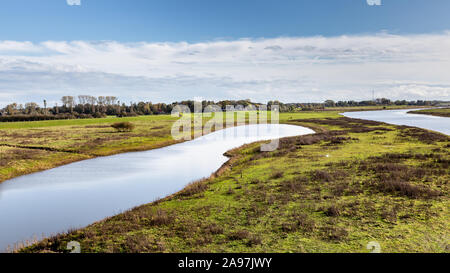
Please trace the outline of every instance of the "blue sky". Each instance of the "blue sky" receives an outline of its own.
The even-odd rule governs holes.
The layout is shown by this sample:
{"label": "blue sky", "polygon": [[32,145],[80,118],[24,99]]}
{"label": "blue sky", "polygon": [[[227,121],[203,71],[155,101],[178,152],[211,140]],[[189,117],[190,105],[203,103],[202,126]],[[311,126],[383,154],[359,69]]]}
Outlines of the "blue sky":
{"label": "blue sky", "polygon": [[450,0],[381,0],[381,5],[369,6],[366,0],[148,0],[81,0],[81,5],[68,5],[67,0],[4,0],[0,9],[0,108],[12,101],[22,102],[46,100],[56,104],[62,95],[116,95],[121,101],[140,100],[169,102],[200,97],[207,99],[252,99],[257,101],[280,100],[286,102],[336,100],[363,100],[372,98],[372,89],[380,97],[395,99],[450,99]]}
{"label": "blue sky", "polygon": [[286,0],[282,1],[266,0],[108,0],[82,0],[80,6],[68,6],[65,0],[4,0],[0,12],[0,39],[5,40],[30,41],[36,42],[50,40],[112,40],[125,42],[136,41],[162,42],[171,41],[182,41],[195,42],[218,39],[257,38],[270,38],[282,36],[310,36],[319,35],[330,36],[388,31],[396,34],[437,32],[450,29],[450,0],[382,0],[382,6],[370,6],[363,0]]}

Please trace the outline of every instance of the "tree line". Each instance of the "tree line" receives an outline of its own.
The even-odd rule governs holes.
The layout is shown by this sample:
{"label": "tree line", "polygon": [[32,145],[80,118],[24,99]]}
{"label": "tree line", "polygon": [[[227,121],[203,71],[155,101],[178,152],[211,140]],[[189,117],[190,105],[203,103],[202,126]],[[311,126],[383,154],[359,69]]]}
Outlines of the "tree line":
{"label": "tree line", "polygon": [[[48,106],[47,101],[43,100],[43,107],[34,102],[30,102],[25,104],[11,103],[0,110],[0,121],[30,121],[60,119],[91,118],[100,118],[108,116],[116,116],[120,117],[144,115],[149,115],[170,114],[176,105],[185,105],[191,112],[195,112],[195,103],[192,99],[168,104],[164,103],[140,102],[121,102],[116,96],[100,96],[80,95],[76,97],[70,96],[63,96],[60,103],[53,106]],[[390,105],[403,105],[430,106],[439,104],[442,101],[426,101],[422,100],[412,101],[400,100],[394,101],[384,98],[366,101],[339,101],[327,100],[322,103],[284,103],[277,101],[269,101],[267,105],[269,109],[273,105],[278,105],[281,112],[303,111],[318,110],[333,107],[344,107]],[[247,109],[257,109],[264,104],[252,102],[248,99],[244,100],[225,100],[217,102],[204,100],[202,103],[202,109],[204,109],[209,105],[214,105],[225,111],[232,105],[236,111]]]}
{"label": "tree line", "polygon": [[[85,118],[100,118],[108,116],[115,116],[122,117],[144,115],[149,115],[170,114],[176,105],[185,105],[194,113],[194,101],[190,100],[171,103],[172,104],[145,102],[128,102],[130,103],[121,102],[116,96],[102,96],[96,97],[88,95],[81,95],[76,97],[70,96],[63,96],[60,103],[53,106],[49,106],[46,100],[43,100],[43,107],[35,102],[31,102],[24,104],[12,103],[0,109],[0,121],[28,121]],[[208,105],[218,105],[225,110],[229,105],[246,107],[250,105],[254,106],[259,104],[252,103],[248,100],[241,100],[235,101],[227,100],[218,102],[210,101],[202,101],[202,107],[204,108]]]}

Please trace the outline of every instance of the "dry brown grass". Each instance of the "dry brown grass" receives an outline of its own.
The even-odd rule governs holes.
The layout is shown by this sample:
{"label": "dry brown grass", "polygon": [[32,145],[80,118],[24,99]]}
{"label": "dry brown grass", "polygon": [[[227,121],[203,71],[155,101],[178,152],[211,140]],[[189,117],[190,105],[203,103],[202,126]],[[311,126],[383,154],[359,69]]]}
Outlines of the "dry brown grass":
{"label": "dry brown grass", "polygon": [[183,190],[179,192],[179,195],[182,196],[186,197],[201,193],[206,190],[207,190],[208,186],[207,183],[208,179],[201,179],[201,180],[193,182],[187,185]]}

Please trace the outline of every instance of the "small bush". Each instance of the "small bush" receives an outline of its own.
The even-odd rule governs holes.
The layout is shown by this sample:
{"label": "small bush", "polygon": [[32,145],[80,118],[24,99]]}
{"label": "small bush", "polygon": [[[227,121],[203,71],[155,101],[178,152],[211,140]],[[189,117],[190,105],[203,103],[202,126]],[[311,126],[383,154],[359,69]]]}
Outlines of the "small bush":
{"label": "small bush", "polygon": [[308,178],[299,176],[293,179],[281,182],[280,184],[280,188],[282,191],[291,192],[303,192],[307,183],[307,179]]}
{"label": "small bush", "polygon": [[321,181],[330,182],[332,181],[332,177],[328,172],[320,170],[317,170],[312,172],[312,178],[316,181]]}
{"label": "small bush", "polygon": [[398,194],[402,196],[406,196],[412,198],[421,198],[419,197],[428,198],[435,198],[440,196],[441,192],[431,189],[427,187],[414,185],[406,181],[386,180],[388,181],[380,181],[372,183],[378,191],[385,193]]}
{"label": "small bush", "polygon": [[293,232],[297,231],[297,227],[298,228],[296,224],[292,222],[285,222],[287,223],[282,223],[281,226],[281,230],[284,232]]}
{"label": "small bush", "polygon": [[129,122],[120,122],[110,125],[119,132],[130,132],[134,130],[135,126],[135,125]]}
{"label": "small bush", "polygon": [[277,179],[282,178],[284,174],[283,173],[282,171],[278,171],[274,173],[273,173],[271,177],[273,179]]}
{"label": "small bush", "polygon": [[245,244],[250,247],[261,244],[262,242],[262,240],[260,236],[252,234],[248,240],[249,241]]}
{"label": "small bush", "polygon": [[246,239],[250,237],[250,233],[248,231],[244,230],[240,230],[235,232],[234,232],[228,235],[228,238],[231,240],[242,240]]}
{"label": "small bush", "polygon": [[151,216],[150,223],[150,225],[153,226],[159,226],[171,224],[174,220],[174,217],[168,214],[165,210],[159,209]]}
{"label": "small bush", "polygon": [[119,114],[115,115],[118,117],[134,117],[138,116],[138,114],[133,112],[124,112]]}
{"label": "small bush", "polygon": [[315,228],[316,224],[315,224],[314,220],[307,218],[309,217],[305,214],[301,213],[299,214],[297,214],[293,215],[294,219],[296,220],[298,227],[307,232],[312,232]]}
{"label": "small bush", "polygon": [[215,235],[218,234],[222,234],[224,232],[223,227],[220,226],[214,223],[213,223],[206,226],[205,231],[207,234],[211,234]]}
{"label": "small bush", "polygon": [[187,185],[179,194],[179,195],[184,196],[190,196],[203,192],[208,189],[207,181],[209,181],[206,179],[201,179],[201,180],[193,182]]}
{"label": "small bush", "polygon": [[294,213],[290,218],[291,222],[286,222],[281,224],[281,230],[284,232],[295,232],[299,230],[301,230],[305,232],[310,232],[314,231],[316,225],[314,221],[315,220],[309,219],[307,215],[302,213]]}
{"label": "small bush", "polygon": [[324,209],[325,216],[326,215],[330,217],[335,217],[340,216],[341,212],[340,214],[340,209],[339,207],[335,205],[332,205]]}
{"label": "small bush", "polygon": [[340,227],[334,226],[327,226],[322,228],[323,232],[327,239],[334,241],[340,241],[345,240],[348,236],[348,231],[345,229]]}
{"label": "small bush", "polygon": [[340,182],[337,182],[332,185],[331,186],[331,193],[335,196],[341,196],[345,194],[353,194],[358,192],[356,186],[350,188],[350,186],[348,182],[344,181]]}
{"label": "small bush", "polygon": [[395,206],[391,208],[384,207],[382,212],[381,215],[384,220],[391,223],[395,223],[397,221],[398,211],[399,210],[398,206]]}

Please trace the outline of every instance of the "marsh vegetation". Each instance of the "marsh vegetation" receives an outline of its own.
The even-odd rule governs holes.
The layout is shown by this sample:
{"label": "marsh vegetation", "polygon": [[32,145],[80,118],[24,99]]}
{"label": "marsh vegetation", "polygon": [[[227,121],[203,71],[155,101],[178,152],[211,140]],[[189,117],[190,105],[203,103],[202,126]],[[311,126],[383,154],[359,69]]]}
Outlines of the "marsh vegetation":
{"label": "marsh vegetation", "polygon": [[446,117],[450,117],[450,108],[437,108],[435,109],[429,109],[423,110],[411,111],[408,113],[416,114],[420,114],[437,116]]}
{"label": "marsh vegetation", "polygon": [[311,112],[302,114],[291,113],[281,114],[281,122],[314,128],[317,134],[280,139],[280,148],[272,152],[260,152],[260,143],[254,143],[229,151],[230,161],[214,176],[191,184],[177,194],[109,218],[82,229],[75,230],[49,238],[21,251],[28,252],[64,252],[67,242],[74,240],[81,242],[83,251],[88,252],[311,252],[365,252],[367,242],[375,240],[381,244],[383,252],[449,252],[449,186],[450,140],[448,136],[420,129],[341,117],[335,112]]}

